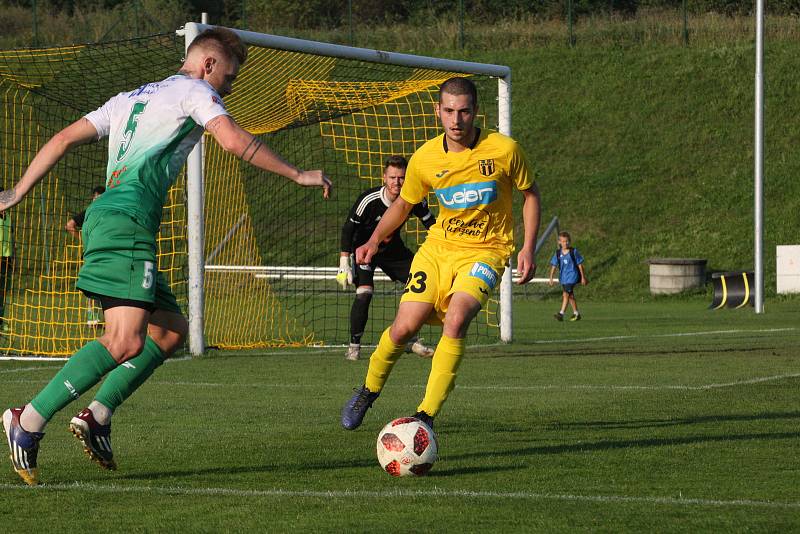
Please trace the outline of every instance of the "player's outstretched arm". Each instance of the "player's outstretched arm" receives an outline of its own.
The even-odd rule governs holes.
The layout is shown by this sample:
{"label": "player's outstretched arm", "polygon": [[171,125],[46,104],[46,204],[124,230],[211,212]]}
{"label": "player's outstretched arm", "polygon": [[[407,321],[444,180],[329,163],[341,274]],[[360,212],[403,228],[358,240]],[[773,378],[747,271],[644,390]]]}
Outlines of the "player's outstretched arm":
{"label": "player's outstretched arm", "polygon": [[210,132],[223,149],[239,157],[245,161],[261,169],[281,175],[305,187],[323,187],[323,198],[329,198],[332,188],[332,183],[321,170],[304,171],[299,169],[268,148],[264,143],[242,128],[229,115],[220,115],[209,121],[206,125],[206,130]]}
{"label": "player's outstretched arm", "polygon": [[413,208],[413,204],[409,203],[399,196],[391,205],[384,214],[370,238],[367,242],[356,250],[356,263],[364,265],[370,263],[372,258],[377,251],[380,243],[390,235],[406,221],[410,212]]}
{"label": "player's outstretched arm", "polygon": [[517,284],[524,284],[531,280],[535,274],[536,266],[534,257],[536,240],[540,222],[540,197],[538,187],[535,183],[532,187],[526,190],[522,191],[524,198],[523,208],[524,238],[523,246],[519,252],[517,263],[517,269],[520,276]]}
{"label": "player's outstretched arm", "polygon": [[0,192],[0,211],[8,209],[19,203],[25,196],[55,165],[68,151],[74,147],[97,139],[98,133],[94,126],[85,118],[81,118],[54,135],[37,153],[31,162],[20,180],[10,189]]}

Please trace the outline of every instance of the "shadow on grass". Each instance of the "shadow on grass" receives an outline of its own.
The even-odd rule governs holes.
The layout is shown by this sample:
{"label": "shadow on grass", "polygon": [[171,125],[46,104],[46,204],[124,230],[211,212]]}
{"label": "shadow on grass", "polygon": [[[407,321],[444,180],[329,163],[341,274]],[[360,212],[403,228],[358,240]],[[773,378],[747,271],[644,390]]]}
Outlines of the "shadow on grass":
{"label": "shadow on grass", "polygon": [[[559,349],[542,349],[533,344],[522,350],[499,351],[492,353],[484,352],[469,355],[471,357],[485,359],[490,359],[528,357],[542,357],[553,356],[557,357],[576,356],[663,356],[709,354],[743,353],[760,352],[782,349],[779,347],[766,346],[750,347],[733,346],[721,347],[696,347],[681,349],[666,347],[661,349],[621,348],[617,347],[605,349],[575,347],[575,342],[565,340],[566,348],[563,344],[553,343]],[[594,342],[586,341],[587,346]]]}
{"label": "shadow on grass", "polygon": [[671,419],[648,419],[625,421],[596,421],[569,423],[554,423],[548,426],[553,429],[562,428],[611,429],[626,429],[651,428],[708,423],[715,423],[733,421],[751,421],[793,419],[800,419],[800,412],[778,412],[776,413],[748,414],[720,415],[712,415]]}
{"label": "shadow on grass", "polygon": [[513,457],[543,455],[550,455],[566,453],[602,451],[621,449],[687,445],[707,443],[720,443],[759,440],[766,441],[775,440],[796,439],[800,438],[800,432],[782,432],[780,433],[758,433],[734,435],[699,436],[668,438],[656,438],[632,440],[612,440],[592,442],[584,442],[560,445],[538,446],[510,449],[499,451],[485,451],[447,456],[453,459],[461,459],[509,456]]}
{"label": "shadow on grass", "polygon": [[309,470],[322,470],[373,467],[378,465],[374,458],[368,459],[357,459],[346,461],[301,463],[281,463],[239,466],[227,466],[207,467],[195,469],[179,469],[125,474],[117,478],[133,480],[153,480],[167,478],[174,478],[189,477],[201,475],[228,475],[262,473],[268,473],[277,474],[283,472],[292,473],[296,475],[298,471]]}
{"label": "shadow on grass", "polygon": [[[475,466],[446,469],[440,469],[434,465],[434,468],[427,474],[427,478],[434,478],[464,475],[490,473],[523,469],[527,469],[527,466],[521,465],[507,465],[485,466]],[[454,457],[448,456],[448,458],[456,458]]]}

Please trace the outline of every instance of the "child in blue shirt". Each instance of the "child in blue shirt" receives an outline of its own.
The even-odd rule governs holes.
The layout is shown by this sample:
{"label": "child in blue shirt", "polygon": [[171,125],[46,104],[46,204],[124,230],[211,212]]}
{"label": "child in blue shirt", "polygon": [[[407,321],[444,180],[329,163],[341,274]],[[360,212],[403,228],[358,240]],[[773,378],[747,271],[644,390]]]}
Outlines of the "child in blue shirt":
{"label": "child in blue shirt", "polygon": [[563,321],[568,302],[573,309],[573,315],[570,321],[577,321],[581,319],[574,294],[574,286],[578,284],[588,285],[583,266],[584,259],[576,249],[570,246],[571,238],[569,232],[560,232],[558,237],[559,247],[554,254],[550,262],[551,267],[549,284],[554,286],[554,274],[557,267],[559,271],[559,282],[562,286],[562,302],[561,309],[553,316],[559,321]]}

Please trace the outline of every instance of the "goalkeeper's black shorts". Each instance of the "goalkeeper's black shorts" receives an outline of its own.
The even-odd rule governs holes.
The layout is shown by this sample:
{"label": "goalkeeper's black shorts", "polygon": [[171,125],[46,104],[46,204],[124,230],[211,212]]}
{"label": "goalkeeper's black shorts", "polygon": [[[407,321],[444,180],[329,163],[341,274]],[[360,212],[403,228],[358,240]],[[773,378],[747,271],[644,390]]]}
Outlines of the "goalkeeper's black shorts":
{"label": "goalkeeper's black shorts", "polygon": [[413,257],[413,253],[406,247],[402,247],[378,253],[374,256],[371,264],[367,265],[356,265],[354,271],[354,283],[356,287],[363,286],[367,286],[374,287],[374,272],[376,267],[381,269],[392,281],[405,283],[407,281]]}

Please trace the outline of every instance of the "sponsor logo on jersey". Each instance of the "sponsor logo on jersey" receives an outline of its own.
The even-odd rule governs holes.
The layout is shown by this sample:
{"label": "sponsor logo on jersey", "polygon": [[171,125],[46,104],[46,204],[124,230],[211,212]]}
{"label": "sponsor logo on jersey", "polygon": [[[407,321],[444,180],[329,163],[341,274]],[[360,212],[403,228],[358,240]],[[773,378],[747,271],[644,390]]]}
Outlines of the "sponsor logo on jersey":
{"label": "sponsor logo on jersey", "polygon": [[470,276],[478,278],[484,281],[490,289],[494,289],[497,283],[499,276],[497,272],[490,266],[482,262],[475,262],[470,271]]}
{"label": "sponsor logo on jersey", "polygon": [[475,217],[468,219],[457,217],[450,217],[443,226],[446,232],[455,236],[466,238],[473,241],[479,239],[485,233],[487,226],[487,222],[486,217],[482,217],[480,214]]}
{"label": "sponsor logo on jersey", "polygon": [[445,188],[436,189],[435,193],[441,205],[449,209],[466,209],[482,205],[487,205],[497,199],[497,181],[489,181],[487,182],[471,183],[461,184]]}
{"label": "sponsor logo on jersey", "polygon": [[447,169],[446,169],[434,175],[438,178],[441,178],[450,171]]}
{"label": "sponsor logo on jersey", "polygon": [[485,160],[479,160],[479,170],[482,175],[487,176],[491,176],[495,171],[494,159],[487,159]]}

